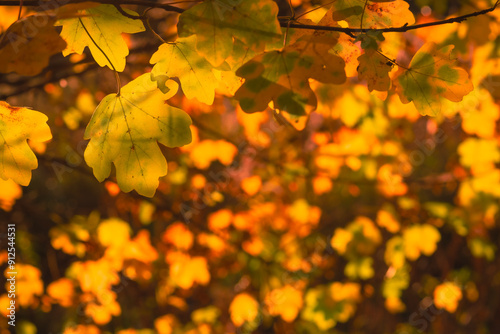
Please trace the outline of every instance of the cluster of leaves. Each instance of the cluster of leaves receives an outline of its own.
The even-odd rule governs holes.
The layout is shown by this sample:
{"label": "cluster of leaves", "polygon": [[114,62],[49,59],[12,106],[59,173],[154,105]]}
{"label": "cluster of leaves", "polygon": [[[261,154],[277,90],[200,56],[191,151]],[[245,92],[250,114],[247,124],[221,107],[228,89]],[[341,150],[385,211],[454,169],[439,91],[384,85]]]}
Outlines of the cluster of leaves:
{"label": "cluster of leaves", "polygon": [[[344,331],[411,333],[431,327],[437,332],[465,327],[471,333],[499,326],[489,299],[500,294],[498,272],[500,264],[496,246],[499,242],[500,146],[498,79],[500,75],[496,3],[487,0],[461,6],[458,14],[481,13],[460,24],[425,24],[439,20],[423,9],[421,16],[403,0],[297,1],[283,4],[269,0],[209,0],[172,5],[149,2],[143,14],[111,1],[100,3],[77,2],[35,13],[4,9],[0,42],[0,69],[9,101],[0,103],[0,217],[18,225],[17,301],[20,333],[150,333],[293,332],[310,333]],[[27,87],[44,92],[37,99],[11,87],[31,82],[26,76],[40,80]],[[0,312],[7,316],[8,295],[0,295]],[[57,76],[60,68],[70,68],[67,77]],[[8,331],[7,318],[1,319],[0,330]],[[0,262],[6,263],[7,251],[1,251]],[[29,103],[44,113],[21,106]],[[112,92],[114,72],[118,89]],[[432,317],[421,313],[434,310]]]}

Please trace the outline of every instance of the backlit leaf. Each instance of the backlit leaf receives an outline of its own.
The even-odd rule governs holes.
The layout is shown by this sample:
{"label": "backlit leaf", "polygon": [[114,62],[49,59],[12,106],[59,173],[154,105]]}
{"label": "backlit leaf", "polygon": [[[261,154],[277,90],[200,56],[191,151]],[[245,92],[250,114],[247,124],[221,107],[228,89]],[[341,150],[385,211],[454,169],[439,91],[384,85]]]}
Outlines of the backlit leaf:
{"label": "backlit leaf", "polygon": [[196,36],[191,36],[186,38],[180,38],[174,43],[165,43],[161,45],[151,58],[150,63],[155,65],[152,70],[152,79],[157,81],[156,77],[160,75],[165,75],[169,77],[175,77],[179,78],[183,92],[190,99],[195,98],[207,104],[212,104],[214,100],[214,93],[217,82],[212,70],[212,65],[195,50]]}
{"label": "backlit leaf", "polygon": [[451,282],[447,282],[437,286],[434,291],[434,302],[437,308],[445,309],[451,313],[455,312],[458,306],[459,301],[461,300],[463,295],[461,289],[455,283]]}
{"label": "backlit leaf", "polygon": [[[55,19],[51,18],[45,14],[39,14],[27,17],[15,22],[9,29],[4,38],[0,39],[0,72],[8,73],[15,72],[21,75],[28,75],[30,76],[39,74],[44,68],[48,66],[50,56],[59,53],[66,47],[66,43],[59,35],[54,26]],[[31,35],[34,34],[33,29],[36,29],[36,37]]]}
{"label": "backlit leaf", "polygon": [[180,15],[178,26],[179,36],[184,37],[197,34],[197,49],[213,66],[219,66],[232,53],[234,40],[237,39],[245,43],[249,47],[257,51],[263,51],[267,43],[275,42],[277,38],[281,36],[281,30],[277,19],[278,7],[274,1],[266,0],[261,1],[247,0],[207,0],[190,8]]}
{"label": "backlit leaf", "polygon": [[402,102],[405,103],[413,102],[422,115],[430,115],[435,116],[441,111],[441,98],[445,98],[454,102],[460,102],[462,98],[473,90],[473,86],[466,71],[461,68],[455,66],[454,60],[451,56],[453,46],[451,45],[438,49],[437,45],[433,43],[427,43],[415,54],[408,68],[400,67],[393,80],[397,92]]}
{"label": "backlit leaf", "polygon": [[38,167],[38,163],[35,155],[29,146],[27,140],[38,142],[49,141],[52,137],[49,127],[46,123],[48,119],[45,115],[37,111],[22,107],[13,107],[4,101],[0,101],[0,178],[5,180],[10,179],[21,185],[26,186],[30,183],[32,170]]}
{"label": "backlit leaf", "polygon": [[167,174],[167,163],[156,142],[158,142],[168,147],[176,147],[188,144],[191,140],[191,133],[189,127],[192,119],[182,110],[170,106],[164,102],[177,92],[177,84],[172,81],[166,82],[170,89],[167,95],[158,90],[155,82],[150,80],[150,73],[145,73],[122,88],[120,94],[110,94],[103,99],[97,108],[85,132],[85,139],[91,139],[84,155],[86,163],[92,167],[96,178],[101,182],[108,177],[111,171],[111,162],[115,165],[118,184],[123,192],[128,192],[134,189],[140,194],[146,196],[153,196],[159,183],[158,178]]}
{"label": "backlit leaf", "polygon": [[[106,66],[120,72],[124,70],[126,61],[125,58],[129,52],[127,45],[120,34],[125,33],[137,33],[145,30],[144,26],[141,20],[127,17],[123,15],[117,10],[115,6],[107,4],[100,5],[90,4],[87,3],[84,9],[80,4],[64,6],[63,13],[68,12],[74,14],[67,18],[62,18],[57,21],[55,25],[62,26],[61,37],[68,43],[67,48],[63,51],[63,55],[66,56],[72,53],[82,54],[85,48],[88,47],[96,62],[101,66]],[[122,9],[127,13],[134,16],[139,15],[133,11],[126,9]]]}
{"label": "backlit leaf", "polygon": [[399,27],[406,24],[411,25],[416,22],[412,13],[409,9],[409,4],[403,0],[336,0],[327,15],[331,14],[335,21],[346,21],[351,28],[364,28],[369,29],[393,27]]}
{"label": "backlit leaf", "polygon": [[389,90],[390,86],[390,82],[389,72],[391,71],[392,67],[386,58],[374,50],[370,49],[365,51],[365,53],[358,58],[359,64],[358,72],[360,80],[366,80],[370,92],[374,90],[381,91],[385,91]]}
{"label": "backlit leaf", "polygon": [[279,51],[272,51],[258,55],[238,69],[236,75],[245,78],[245,82],[235,94],[235,98],[239,100],[241,108],[246,112],[250,113],[265,110],[269,102],[273,102],[275,109],[285,111],[293,115],[304,115],[316,108],[316,97],[309,84],[309,79],[314,79],[324,83],[342,84],[346,79],[343,59],[328,52],[332,45],[336,43],[336,38],[330,36],[314,35],[305,35],[295,43]]}
{"label": "backlit leaf", "polygon": [[266,297],[265,302],[270,314],[273,315],[279,315],[284,321],[288,322],[292,322],[297,316],[299,312],[303,305],[302,291],[290,285],[287,285],[281,288],[275,289],[269,292]]}
{"label": "backlit leaf", "polygon": [[240,293],[234,298],[229,307],[230,316],[233,323],[237,326],[242,326],[245,322],[249,321],[253,321],[258,315],[259,311],[259,306],[257,301],[253,297],[246,293]]}

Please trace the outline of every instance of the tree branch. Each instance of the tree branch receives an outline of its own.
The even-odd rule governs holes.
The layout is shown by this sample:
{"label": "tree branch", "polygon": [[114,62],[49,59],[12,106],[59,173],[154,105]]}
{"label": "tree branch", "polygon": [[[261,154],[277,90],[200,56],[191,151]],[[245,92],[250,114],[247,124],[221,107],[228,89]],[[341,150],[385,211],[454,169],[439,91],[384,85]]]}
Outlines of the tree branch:
{"label": "tree branch", "polygon": [[[490,8],[460,16],[455,17],[444,20],[437,21],[420,24],[406,25],[400,27],[372,29],[356,28],[349,28],[322,26],[310,24],[290,23],[288,19],[280,19],[280,26],[286,28],[305,29],[323,31],[332,31],[341,32],[352,36],[353,33],[372,31],[377,32],[403,32],[451,23],[460,23],[470,18],[486,14],[492,12],[498,7],[500,0],[497,0],[494,5]],[[170,12],[183,13],[185,9],[173,6],[169,4],[152,1],[132,0],[94,0],[93,2],[104,4],[109,4],[118,6],[123,5],[135,5],[152,8],[160,8]],[[43,7],[44,4],[59,4],[57,0],[46,1],[24,0],[22,3],[24,7]],[[0,6],[19,6],[21,1],[17,0],[0,0]],[[65,4],[87,2],[90,0],[71,0]]]}
{"label": "tree branch", "polygon": [[[180,13],[184,12],[184,9],[173,6],[169,4],[163,3],[158,3],[154,1],[132,0],[94,0],[90,2],[103,4],[122,5],[137,5],[145,7],[154,8],[160,8],[168,11]],[[44,4],[52,4],[61,6],[64,5],[76,3],[88,2],[90,0],[59,0],[51,0],[47,1],[41,0],[26,0],[22,2],[24,7],[43,7]],[[20,0],[0,0],[0,6],[20,6]]]}
{"label": "tree branch", "polygon": [[[357,33],[370,31],[377,32],[404,32],[434,26],[455,23],[460,23],[469,18],[486,14],[495,10],[499,4],[500,0],[497,0],[495,4],[491,8],[448,19],[421,24],[411,25],[405,25],[401,27],[381,28],[375,29],[353,28],[348,28],[314,25],[310,25],[295,23],[290,23],[288,19],[280,19],[280,26],[298,29],[305,29],[321,31],[332,31],[341,32],[352,36],[353,33]],[[152,8],[160,8],[170,12],[183,13],[185,9],[176,7],[165,3],[158,3],[154,1],[130,0],[94,0],[93,2],[104,4],[123,5],[137,5]],[[59,4],[57,0],[46,1],[40,0],[24,0],[22,6],[41,7],[45,4]],[[18,0],[0,0],[0,6],[19,6],[22,2]],[[87,2],[90,0],[71,0],[64,4]]]}
{"label": "tree branch", "polygon": [[333,27],[327,26],[312,25],[308,25],[292,23],[288,25],[286,23],[280,22],[281,26],[284,27],[289,26],[290,28],[305,29],[328,31],[333,31],[340,32],[348,34],[371,31],[374,32],[405,32],[418,29],[434,26],[447,24],[454,23],[460,23],[464,21],[469,18],[483,15],[491,12],[495,10],[499,4],[500,0],[498,0],[493,7],[483,10],[456,17],[443,20],[426,23],[422,24],[410,25],[405,25],[401,27],[382,28],[374,29],[352,28]]}

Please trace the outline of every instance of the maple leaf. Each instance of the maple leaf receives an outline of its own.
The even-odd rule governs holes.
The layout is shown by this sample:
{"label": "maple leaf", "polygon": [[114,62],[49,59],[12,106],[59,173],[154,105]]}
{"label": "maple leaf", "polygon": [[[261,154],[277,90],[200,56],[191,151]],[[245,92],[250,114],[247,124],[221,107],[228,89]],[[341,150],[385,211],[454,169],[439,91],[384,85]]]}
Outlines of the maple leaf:
{"label": "maple leaf", "polygon": [[330,10],[333,20],[338,21],[346,21],[351,28],[364,28],[369,29],[395,27],[414,24],[415,20],[413,15],[409,8],[409,4],[403,0],[337,0],[333,2],[331,10]]}
{"label": "maple leaf", "polygon": [[95,111],[87,127],[84,137],[90,141],[84,155],[87,164],[92,167],[96,178],[101,182],[110,175],[112,161],[115,165],[118,185],[122,191],[128,192],[134,189],[140,194],[149,197],[153,196],[159,183],[158,178],[167,174],[167,164],[156,141],[168,147],[176,147],[188,144],[191,140],[191,133],[189,127],[192,119],[182,110],[170,106],[164,102],[177,92],[178,86],[173,80],[167,81],[168,93],[164,94],[158,89],[156,82],[150,80],[151,74],[145,73],[122,88],[120,94],[110,94],[103,99]]}
{"label": "maple leaf", "polygon": [[237,70],[236,75],[245,78],[244,84],[236,91],[235,96],[243,110],[250,113],[265,110],[269,102],[273,101],[275,109],[282,110],[294,115],[305,115],[316,107],[316,97],[309,84],[309,78],[325,83],[342,84],[346,79],[344,59],[327,52],[338,40],[334,37],[322,34],[303,35],[296,43],[286,47],[282,50],[267,52],[256,56]]}
{"label": "maple leaf", "polygon": [[458,306],[459,301],[461,300],[463,296],[462,292],[460,288],[456,283],[452,282],[446,282],[437,286],[434,291],[434,302],[437,308],[444,309],[451,313],[455,312]]}
{"label": "maple leaf", "polygon": [[258,316],[259,310],[259,305],[257,301],[253,297],[246,293],[240,293],[234,298],[229,307],[230,316],[233,323],[237,326],[242,326],[246,321],[250,322],[254,320]]}
{"label": "maple leaf", "polygon": [[151,72],[153,81],[160,75],[179,78],[182,89],[187,98],[195,98],[204,103],[208,104],[212,104],[214,100],[214,92],[217,85],[216,79],[212,71],[212,67],[210,63],[196,51],[195,47],[196,41],[196,36],[192,36],[185,38],[180,38],[174,43],[163,43],[152,56],[150,60],[150,64],[155,64]]}
{"label": "maple leaf", "polygon": [[290,285],[283,286],[285,287],[272,290],[266,295],[265,302],[266,305],[270,314],[274,316],[279,315],[284,321],[288,322],[292,322],[297,316],[300,310],[303,306],[303,300],[302,291]]}
{"label": "maple leaf", "polygon": [[[17,21],[11,25],[6,33],[5,38],[0,39],[0,72],[8,73],[15,72],[21,75],[33,76],[39,74],[49,63],[49,57],[60,52],[66,47],[66,43],[59,35],[54,26],[55,19],[50,18],[46,15],[40,14],[29,16]],[[32,27],[36,27],[36,38],[32,38]],[[46,22],[46,24],[40,26],[40,22]]]}
{"label": "maple leaf", "polygon": [[[126,62],[125,59],[129,52],[127,45],[120,34],[125,33],[137,33],[145,30],[142,20],[134,19],[122,15],[113,5],[102,5],[89,7],[87,2],[82,9],[82,4],[66,5],[59,15],[61,17],[56,23],[57,26],[62,26],[61,37],[68,43],[67,48],[63,51],[63,55],[66,56],[72,53],[82,54],[85,47],[88,47],[96,62],[101,66],[107,66],[112,69],[120,72],[124,70]],[[122,9],[129,14],[137,16],[136,12],[126,9]]]}
{"label": "maple leaf", "polygon": [[216,67],[222,64],[227,57],[232,53],[234,39],[239,39],[247,46],[257,51],[263,51],[267,43],[275,42],[281,35],[281,30],[277,18],[278,8],[275,2],[270,0],[255,1],[251,0],[241,0],[236,2],[232,0],[208,0],[194,6],[180,15],[178,26],[179,36],[184,37],[197,34],[197,49],[210,63]]}
{"label": "maple leaf", "polygon": [[26,186],[30,183],[31,177],[31,171],[39,166],[35,155],[27,143],[27,139],[34,142],[44,142],[50,140],[52,137],[50,129],[46,123],[48,119],[45,115],[37,111],[21,107],[13,107],[4,101],[0,101],[0,178],[5,180],[10,179],[21,185]]}
{"label": "maple leaf", "polygon": [[429,224],[425,224],[421,225],[414,225],[407,228],[403,233],[404,251],[407,258],[411,260],[415,260],[419,258],[421,253],[428,256],[432,255],[436,251],[437,247],[437,243],[441,240],[441,236],[438,230],[433,226]]}
{"label": "maple leaf", "polygon": [[370,92],[374,90],[381,91],[385,91],[389,90],[391,82],[390,80],[389,73],[392,69],[392,66],[387,64],[388,60],[375,50],[369,49],[358,58],[359,64],[358,70],[359,80],[367,80],[367,85]]}
{"label": "maple leaf", "polygon": [[393,78],[393,82],[402,102],[405,103],[413,102],[422,115],[430,115],[435,116],[441,111],[441,98],[443,97],[453,102],[460,102],[464,96],[473,91],[473,86],[469,78],[467,73],[464,69],[454,66],[451,54],[453,46],[449,45],[438,50],[436,43],[427,43],[420,48],[414,56],[408,68],[400,67]]}

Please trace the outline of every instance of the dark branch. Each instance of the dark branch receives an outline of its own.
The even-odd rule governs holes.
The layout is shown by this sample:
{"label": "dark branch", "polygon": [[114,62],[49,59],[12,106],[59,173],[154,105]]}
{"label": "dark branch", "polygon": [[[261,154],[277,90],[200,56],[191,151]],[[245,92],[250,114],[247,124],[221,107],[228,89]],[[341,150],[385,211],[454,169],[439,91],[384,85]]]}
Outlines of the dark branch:
{"label": "dark branch", "polygon": [[[469,18],[486,14],[495,10],[499,4],[500,0],[497,0],[493,7],[483,10],[460,16],[444,20],[414,25],[406,25],[399,27],[372,29],[335,27],[315,25],[308,25],[296,23],[292,23],[285,19],[280,19],[280,25],[285,28],[306,29],[322,31],[333,31],[345,33],[351,36],[355,33],[371,31],[378,32],[402,32],[434,26],[455,23],[460,23]],[[170,12],[182,13],[186,10],[168,4],[151,1],[133,0],[94,0],[93,2],[104,4],[112,4],[117,6],[124,5],[136,5],[151,8],[160,8]],[[45,4],[55,4],[60,3],[56,0],[48,1],[38,0],[40,1],[30,0],[24,0],[22,6],[41,7]],[[0,6],[19,6],[21,2],[18,0],[0,0]],[[86,2],[90,0],[71,0],[67,3],[66,0],[59,0],[65,4]],[[139,19],[141,17],[132,17]]]}
{"label": "dark branch", "polygon": [[[152,8],[160,8],[169,11],[173,12],[182,13],[184,9],[173,6],[169,4],[162,3],[158,3],[154,1],[130,0],[95,0],[91,2],[103,4],[122,5],[135,5]],[[33,0],[23,0],[23,6],[28,7],[43,7],[47,4],[56,5],[63,5],[75,3],[89,2],[89,0],[58,0],[60,1],[55,0],[47,1],[41,0],[37,1]],[[21,1],[9,0],[0,0],[0,6],[19,6]]]}

